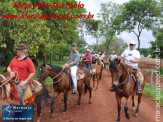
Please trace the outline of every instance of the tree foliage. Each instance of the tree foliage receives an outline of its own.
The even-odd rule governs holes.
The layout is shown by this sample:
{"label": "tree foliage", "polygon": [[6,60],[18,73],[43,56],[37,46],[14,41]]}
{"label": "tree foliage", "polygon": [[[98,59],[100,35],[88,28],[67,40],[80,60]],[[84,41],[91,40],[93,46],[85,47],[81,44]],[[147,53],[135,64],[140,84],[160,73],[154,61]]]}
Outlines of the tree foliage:
{"label": "tree foliage", "polygon": [[[143,29],[148,29],[146,30],[152,29],[161,21],[157,20],[160,19],[161,13],[161,8],[159,4],[156,0],[130,0],[129,2],[125,3],[124,3],[122,7],[123,7],[121,15],[117,16],[114,23],[116,29],[122,31],[120,32],[125,31],[132,32],[136,35],[138,42],[138,50],[140,47],[140,37]],[[121,24],[118,24],[119,23]]]}
{"label": "tree foliage", "polygon": [[[28,47],[28,54],[31,55],[37,55],[40,51],[43,53],[47,54],[52,56],[57,55],[62,56],[60,52],[60,54],[56,51],[59,47],[63,49],[68,51],[72,42],[76,42],[79,40],[78,37],[77,25],[80,21],[78,18],[74,19],[54,19],[56,20],[50,19],[45,19],[21,18],[8,19],[3,18],[3,14],[19,14],[23,13],[38,14],[43,14],[47,13],[48,14],[52,13],[59,14],[67,14],[69,11],[69,14],[80,14],[85,12],[85,8],[72,8],[74,9],[66,8],[50,8],[52,7],[46,8],[40,8],[36,7],[26,8],[21,8],[13,7],[13,5],[15,1],[11,0],[10,1],[6,0],[2,0],[0,3],[0,43],[1,47],[0,51],[6,53],[3,53],[3,59],[10,61],[13,56],[14,56],[14,52],[15,46],[21,43],[25,43]],[[34,0],[36,1],[31,0],[27,0],[25,1],[21,0],[17,0],[16,2],[21,3],[25,2],[27,4],[32,4],[32,6],[35,2],[44,3],[52,5],[54,1],[55,2],[61,3],[65,5],[66,2],[71,2],[69,3],[77,4],[77,0],[71,0],[67,1],[63,0],[47,0],[49,1],[41,0]],[[42,47],[41,50],[38,48]]]}

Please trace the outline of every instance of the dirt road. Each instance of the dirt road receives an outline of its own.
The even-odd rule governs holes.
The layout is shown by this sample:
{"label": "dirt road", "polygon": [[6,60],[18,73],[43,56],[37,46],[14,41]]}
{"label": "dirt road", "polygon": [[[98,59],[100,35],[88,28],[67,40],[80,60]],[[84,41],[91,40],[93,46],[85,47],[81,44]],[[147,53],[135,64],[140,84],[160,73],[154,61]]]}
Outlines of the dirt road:
{"label": "dirt road", "polygon": [[[54,106],[55,108],[55,114],[53,118],[49,118],[49,108],[44,105],[43,104],[43,108],[41,116],[41,122],[91,122],[115,122],[117,118],[117,103],[115,97],[115,92],[111,92],[107,89],[111,86],[111,79],[109,71],[105,70],[104,70],[102,75],[102,79],[99,84],[99,89],[95,91],[94,89],[92,95],[93,96],[93,100],[92,104],[88,104],[88,92],[85,96],[83,93],[81,101],[81,106],[77,108],[75,107],[78,97],[78,95],[74,95],[70,93],[69,92],[68,105],[68,109],[65,115],[62,114],[63,108],[63,96],[59,97],[56,102]],[[125,118],[124,107],[125,101],[124,97],[122,100],[121,113],[121,122],[155,122],[155,114],[156,110],[155,106],[155,102],[143,95],[141,104],[140,105],[140,112],[138,117],[133,117],[134,113],[131,109],[131,105],[130,104],[129,109],[130,118],[129,120]],[[160,108],[161,112],[162,114],[163,112],[163,107]],[[137,97],[135,98],[136,102],[135,102],[137,106]],[[163,120],[163,116],[162,115],[160,120]],[[91,83],[92,85],[92,80]]]}

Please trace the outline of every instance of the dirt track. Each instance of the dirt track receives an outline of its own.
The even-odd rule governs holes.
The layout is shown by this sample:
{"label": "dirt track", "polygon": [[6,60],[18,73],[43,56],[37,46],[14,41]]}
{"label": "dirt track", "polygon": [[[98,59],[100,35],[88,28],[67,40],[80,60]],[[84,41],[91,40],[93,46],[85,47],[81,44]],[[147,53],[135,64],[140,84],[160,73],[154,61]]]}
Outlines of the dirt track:
{"label": "dirt track", "polygon": [[[62,114],[63,106],[63,97],[61,96],[56,102],[54,106],[55,108],[55,114],[53,118],[49,118],[49,108],[44,105],[43,106],[44,109],[42,111],[41,118],[41,122],[91,122],[114,122],[117,118],[117,105],[115,97],[114,92],[110,92],[108,89],[111,85],[111,80],[109,71],[105,70],[103,72],[102,79],[99,84],[99,89],[97,90],[92,93],[93,100],[92,104],[88,104],[88,92],[86,95],[82,95],[81,103],[80,107],[76,108],[75,106],[77,101],[78,95],[72,95],[70,91],[69,95],[68,104],[68,109],[65,115]],[[139,116],[137,117],[133,117],[134,113],[131,109],[131,105],[130,104],[129,109],[130,119],[129,120],[125,118],[124,108],[125,100],[126,99],[122,99],[121,114],[121,122],[155,122],[155,102],[151,100],[145,96],[142,96],[142,101],[140,105],[140,109]],[[163,106],[159,109],[161,110],[161,115],[163,112]],[[137,98],[136,96],[135,100],[136,106],[137,104]],[[160,120],[163,120],[163,116],[162,115]],[[92,80],[91,83],[92,85]]]}

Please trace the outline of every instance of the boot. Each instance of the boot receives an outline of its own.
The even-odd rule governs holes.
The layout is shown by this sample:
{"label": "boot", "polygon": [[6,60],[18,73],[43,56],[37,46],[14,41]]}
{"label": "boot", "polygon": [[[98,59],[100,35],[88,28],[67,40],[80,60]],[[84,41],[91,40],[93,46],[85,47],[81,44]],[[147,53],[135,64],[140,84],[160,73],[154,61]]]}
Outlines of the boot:
{"label": "boot", "polygon": [[138,83],[138,94],[142,94],[143,92],[142,91],[142,87],[141,89],[142,82],[140,80]]}

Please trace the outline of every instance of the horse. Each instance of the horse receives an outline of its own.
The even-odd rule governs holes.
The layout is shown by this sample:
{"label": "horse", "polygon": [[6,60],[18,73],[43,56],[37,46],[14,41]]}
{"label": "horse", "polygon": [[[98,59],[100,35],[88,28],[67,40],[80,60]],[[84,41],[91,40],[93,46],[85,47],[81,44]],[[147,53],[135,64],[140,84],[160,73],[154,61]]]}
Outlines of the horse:
{"label": "horse", "polygon": [[[53,83],[52,83],[54,91],[51,102],[51,109],[50,116],[53,117],[54,115],[54,108],[53,106],[55,98],[62,92],[64,95],[64,107],[63,114],[65,114],[67,110],[67,102],[68,92],[71,88],[72,79],[70,73],[70,71],[62,68],[62,67],[50,65],[45,65],[47,64],[43,63],[40,68],[40,71],[38,77],[39,79],[44,80],[49,76],[53,79]],[[83,85],[85,85],[85,89],[84,93],[86,94],[88,88],[89,92],[89,101],[90,105],[92,101],[92,89],[90,85],[91,76],[89,70],[87,68],[83,67],[79,67],[78,71],[79,70],[85,74],[85,78],[83,79],[79,79],[77,82],[77,88],[79,96],[78,101],[76,105],[77,108],[80,104],[82,92]]]}
{"label": "horse", "polygon": [[104,63],[98,59],[96,59],[96,64],[100,66],[101,70],[100,69],[100,74],[99,79],[101,79],[103,68],[104,70]]}
{"label": "horse", "polygon": [[[109,60],[110,64],[109,66],[111,74],[112,80],[112,85],[115,91],[115,95],[117,102],[118,112],[118,116],[116,121],[120,121],[121,117],[120,119],[121,102],[121,98],[124,97],[126,98],[126,103],[124,107],[125,114],[126,118],[130,118],[128,111],[128,105],[132,97],[132,108],[134,112],[135,107],[134,98],[135,92],[136,94],[137,84],[135,80],[134,75],[134,74],[128,70],[127,66],[123,63],[122,63],[120,59],[116,59],[113,61]],[[138,116],[139,110],[139,106],[141,102],[141,98],[142,94],[138,94],[138,104],[136,109],[135,114],[134,116]],[[145,82],[145,78],[142,84],[142,91],[144,88]]]}
{"label": "horse", "polygon": [[[98,61],[98,63],[97,63],[97,59],[93,60],[96,62],[93,62],[97,64],[93,64],[92,63],[92,67],[95,69],[91,69],[90,73],[91,71],[91,75],[93,80],[93,89],[95,89],[95,76],[97,79],[97,84],[96,89],[98,89],[98,86],[101,73],[101,66]],[[84,62],[85,58],[86,57],[81,57],[81,62],[80,60],[79,66],[84,67],[86,67]],[[93,72],[93,70],[94,70],[94,71]]]}
{"label": "horse", "polygon": [[[10,76],[11,75],[7,72],[3,72],[5,73],[0,74],[0,99],[1,99],[0,101],[13,101],[8,103],[11,104],[15,104],[16,102],[16,105],[20,104],[19,100],[18,91],[14,82],[9,80],[4,86],[3,80],[4,82],[4,80],[9,78]],[[45,87],[42,81],[40,80],[39,80],[40,82],[43,86],[43,90],[42,90],[37,94],[34,95],[28,99],[28,102],[26,99],[26,103],[29,104],[33,104],[33,106],[36,102],[37,110],[37,120],[35,121],[40,122],[41,108],[41,103],[43,99],[46,105],[49,103],[47,103],[49,98],[51,97],[48,96],[48,92]],[[10,89],[10,92],[7,86],[7,83]],[[4,103],[6,102],[1,102]]]}

